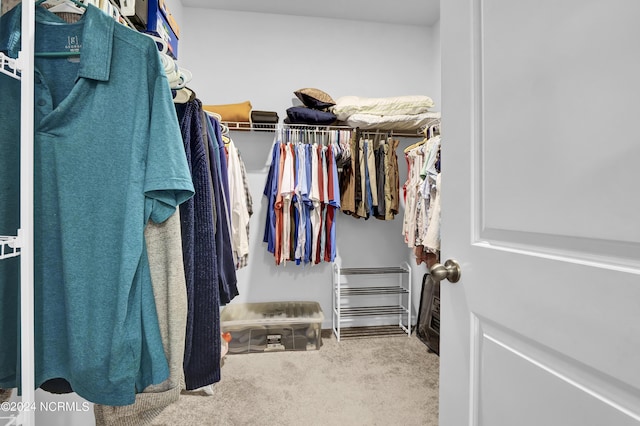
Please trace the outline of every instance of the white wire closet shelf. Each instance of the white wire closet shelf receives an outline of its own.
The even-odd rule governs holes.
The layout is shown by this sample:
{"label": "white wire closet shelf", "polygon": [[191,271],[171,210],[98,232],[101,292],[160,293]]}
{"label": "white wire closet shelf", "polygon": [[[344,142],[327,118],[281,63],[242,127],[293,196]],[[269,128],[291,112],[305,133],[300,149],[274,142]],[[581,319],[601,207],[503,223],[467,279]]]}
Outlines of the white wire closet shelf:
{"label": "white wire closet shelf", "polygon": [[[338,130],[356,130],[356,128],[344,125],[324,125],[302,124],[272,123],[236,122],[222,121],[221,124],[227,126],[229,130],[233,131],[237,130],[242,131],[275,131],[279,129],[293,129],[308,130],[320,132],[324,132]],[[440,118],[435,118],[417,131],[400,131],[377,129],[361,129],[360,132],[367,134],[386,134],[397,137],[424,137],[424,130],[440,122]]]}
{"label": "white wire closet shelf", "polygon": [[17,237],[13,236],[0,236],[0,260],[15,257],[20,255],[20,249],[17,243]]}
{"label": "white wire closet shelf", "polygon": [[8,57],[2,53],[0,53],[0,72],[16,79],[20,80],[20,71],[19,71],[16,63],[16,59]]}

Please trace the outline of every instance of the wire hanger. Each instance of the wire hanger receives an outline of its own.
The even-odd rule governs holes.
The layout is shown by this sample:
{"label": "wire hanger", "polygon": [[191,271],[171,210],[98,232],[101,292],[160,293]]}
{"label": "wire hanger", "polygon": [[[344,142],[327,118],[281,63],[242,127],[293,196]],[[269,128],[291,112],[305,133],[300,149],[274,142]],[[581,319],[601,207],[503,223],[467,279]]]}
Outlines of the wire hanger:
{"label": "wire hanger", "polygon": [[[65,52],[35,52],[34,55],[38,57],[64,57],[79,56],[81,51],[67,51]],[[78,0],[65,0],[65,1],[73,4],[79,8],[86,10],[87,6]],[[37,0],[35,4],[37,7],[47,0]]]}
{"label": "wire hanger", "polygon": [[71,0],[67,0],[54,6],[49,8],[49,12],[56,13],[70,13],[82,15],[87,8],[82,4],[77,4],[80,2],[75,2]]}
{"label": "wire hanger", "polygon": [[[87,5],[82,2],[83,1],[77,0],[65,0],[64,2],[52,7],[48,10],[54,11],[56,11],[51,9],[54,9],[62,4],[66,3],[67,4],[71,4],[75,6],[80,10],[83,11],[87,9]],[[34,6],[38,6],[48,0],[37,0]],[[66,12],[69,10],[63,10]]]}
{"label": "wire hanger", "polygon": [[224,136],[229,136],[229,129],[227,125],[222,123],[219,123],[221,130],[221,134]]}

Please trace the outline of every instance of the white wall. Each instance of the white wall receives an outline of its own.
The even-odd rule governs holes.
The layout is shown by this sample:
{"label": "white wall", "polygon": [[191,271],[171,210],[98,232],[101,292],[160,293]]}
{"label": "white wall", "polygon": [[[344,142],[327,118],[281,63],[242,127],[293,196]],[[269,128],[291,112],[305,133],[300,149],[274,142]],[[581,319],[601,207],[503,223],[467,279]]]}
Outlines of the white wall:
{"label": "white wall", "polygon": [[184,8],[184,21],[189,23],[181,25],[181,33],[179,63],[193,72],[194,78],[190,85],[205,104],[223,104],[250,100],[255,109],[276,111],[283,117],[297,89],[305,87],[315,87],[323,90],[335,98],[347,95],[378,97],[417,94],[431,95],[439,91],[439,84],[432,76],[434,63],[439,67],[439,58],[432,58],[432,31],[430,27],[407,26],[331,19],[191,8]]}
{"label": "white wall", "polygon": [[430,95],[436,104],[436,109],[441,110],[441,55],[440,32],[440,19],[434,25],[430,27],[430,39],[431,43],[427,59],[430,65],[429,75],[433,78],[434,83],[433,91]]}
{"label": "white wall", "polygon": [[[184,8],[179,51],[179,64],[194,73],[189,86],[205,104],[235,103],[250,100],[254,109],[276,111],[282,120],[286,115],[286,109],[292,105],[293,91],[304,87],[315,87],[323,90],[335,98],[346,95],[378,97],[421,94],[432,96],[439,110],[440,90],[439,28],[395,25],[356,21],[215,10],[196,8]],[[266,178],[265,161],[269,155],[273,135],[266,133],[235,132],[232,136],[246,163],[254,202],[254,214],[251,225],[249,266],[238,272],[240,295],[232,302],[249,302],[305,300],[319,301],[325,314],[325,329],[331,326],[331,264],[302,267],[292,264],[276,267],[262,240],[265,216],[265,200],[262,193]],[[357,220],[340,213],[337,222],[338,250],[345,267],[394,266],[411,258],[401,235],[402,213],[393,221]],[[414,273],[414,306],[417,311],[422,273],[427,271],[422,264]],[[406,166],[401,149],[417,140],[403,140],[400,150],[400,180],[406,179]]]}

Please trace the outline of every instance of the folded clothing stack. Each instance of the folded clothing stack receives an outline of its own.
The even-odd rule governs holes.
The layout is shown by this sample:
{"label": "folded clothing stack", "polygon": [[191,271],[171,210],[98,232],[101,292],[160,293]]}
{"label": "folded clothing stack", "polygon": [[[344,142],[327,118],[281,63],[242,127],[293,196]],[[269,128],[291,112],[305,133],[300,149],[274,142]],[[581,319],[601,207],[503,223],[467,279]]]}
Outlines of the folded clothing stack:
{"label": "folded clothing stack", "polygon": [[429,111],[435,105],[431,97],[420,95],[404,96],[377,98],[370,98],[354,96],[346,96],[339,98],[331,109],[338,119],[350,126],[365,129],[393,130],[404,131],[417,130],[432,120],[440,117],[440,113]]}
{"label": "folded clothing stack", "polygon": [[337,117],[331,112],[327,110],[335,105],[335,101],[325,92],[321,90],[313,88],[303,88],[294,92],[297,98],[302,102],[304,106],[294,106],[287,109],[287,118],[283,121],[288,124],[328,125],[335,123]]}
{"label": "folded clothing stack", "polygon": [[231,354],[245,353],[264,352],[267,347],[267,331],[266,327],[261,328],[257,327],[249,328],[241,330],[236,330],[232,332],[232,338],[229,344],[228,352]]}
{"label": "folded clothing stack", "polygon": [[221,117],[221,121],[228,123],[238,123],[238,126],[231,126],[234,128],[244,128],[249,129],[251,126],[251,119],[252,105],[250,101],[245,101],[245,102],[230,104],[208,105],[203,105],[203,110],[217,114]]}
{"label": "folded clothing stack", "polygon": [[253,110],[251,113],[251,120],[253,124],[254,129],[260,129],[271,130],[275,129],[279,121],[279,117],[277,112],[269,111],[265,111]]}

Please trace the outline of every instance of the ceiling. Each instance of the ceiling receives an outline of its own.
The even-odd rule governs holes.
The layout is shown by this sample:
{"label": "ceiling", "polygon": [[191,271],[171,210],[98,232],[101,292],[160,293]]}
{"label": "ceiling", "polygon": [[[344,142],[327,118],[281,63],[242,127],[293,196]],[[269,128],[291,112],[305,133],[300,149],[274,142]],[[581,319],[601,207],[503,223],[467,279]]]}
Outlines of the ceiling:
{"label": "ceiling", "polygon": [[320,1],[304,0],[182,0],[183,7],[192,7],[238,11],[267,13],[355,20],[407,25],[431,26],[439,19],[440,9],[440,0],[324,0]]}

